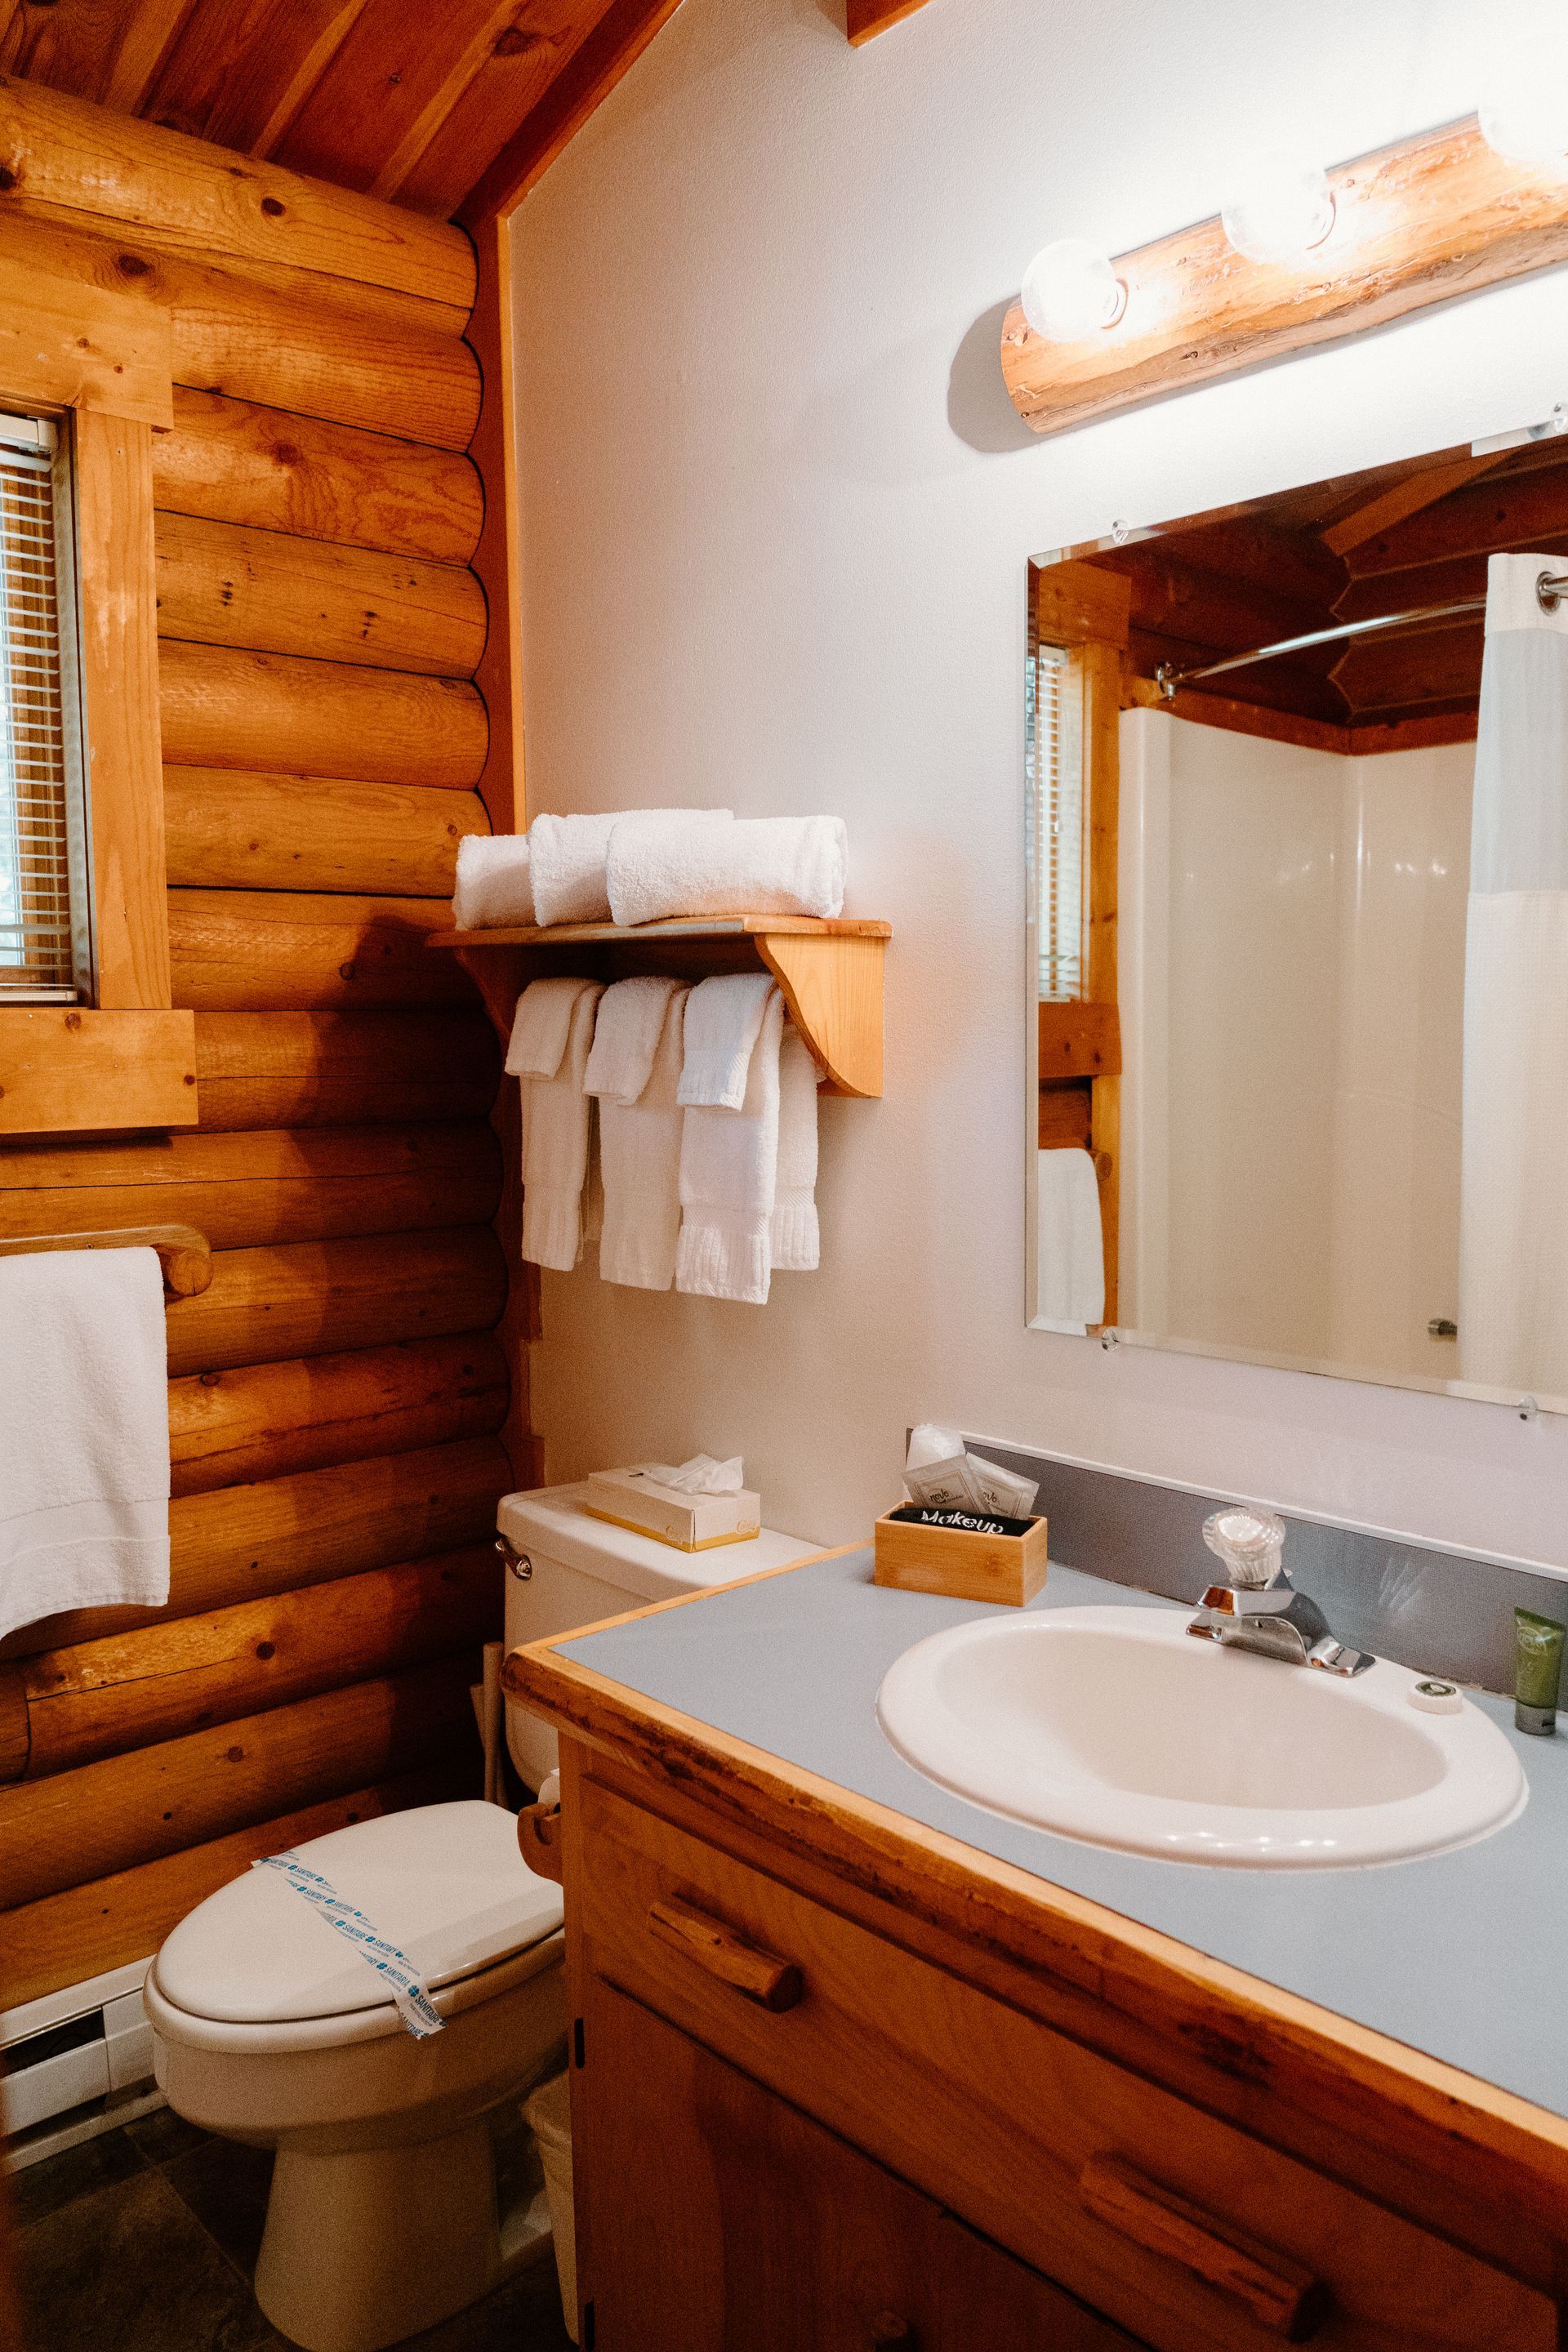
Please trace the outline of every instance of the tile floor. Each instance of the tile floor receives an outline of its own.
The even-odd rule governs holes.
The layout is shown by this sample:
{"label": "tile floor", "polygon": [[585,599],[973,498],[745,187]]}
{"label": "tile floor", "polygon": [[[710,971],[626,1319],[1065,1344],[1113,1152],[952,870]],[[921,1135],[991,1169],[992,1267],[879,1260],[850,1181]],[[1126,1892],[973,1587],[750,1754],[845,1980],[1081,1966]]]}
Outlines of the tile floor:
{"label": "tile floor", "polygon": [[[288,2352],[288,2342],[266,2320],[253,2300],[250,2281],[261,2236],[271,2160],[268,2153],[212,2137],[163,2108],[10,2177],[26,2352]],[[471,2309],[407,2342],[408,2352],[568,2352],[552,2261],[547,2255]],[[499,2142],[503,2201],[538,2159],[521,2134]]]}

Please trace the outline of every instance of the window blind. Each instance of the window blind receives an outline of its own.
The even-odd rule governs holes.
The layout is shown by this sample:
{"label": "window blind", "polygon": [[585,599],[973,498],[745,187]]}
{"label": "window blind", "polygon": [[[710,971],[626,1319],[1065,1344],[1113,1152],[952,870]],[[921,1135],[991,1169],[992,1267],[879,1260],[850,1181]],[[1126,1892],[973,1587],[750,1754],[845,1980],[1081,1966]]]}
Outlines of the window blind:
{"label": "window blind", "polygon": [[68,509],[68,485],[58,478],[63,458],[47,421],[0,417],[0,1000],[72,1001],[87,992],[85,843],[79,714],[75,696],[69,545],[63,545],[58,517]]}
{"label": "window blind", "polygon": [[1079,677],[1069,650],[1043,644],[1037,647],[1034,666],[1034,728],[1037,823],[1037,869],[1038,887],[1039,996],[1044,1001],[1075,1001],[1082,998],[1084,979],[1084,812]]}

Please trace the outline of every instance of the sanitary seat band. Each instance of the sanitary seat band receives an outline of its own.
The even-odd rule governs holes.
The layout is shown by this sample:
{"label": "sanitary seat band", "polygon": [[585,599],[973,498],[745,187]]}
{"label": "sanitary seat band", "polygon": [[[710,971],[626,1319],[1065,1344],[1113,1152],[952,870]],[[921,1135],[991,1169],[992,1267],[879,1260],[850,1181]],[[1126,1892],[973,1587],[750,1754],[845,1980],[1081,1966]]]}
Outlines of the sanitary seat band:
{"label": "sanitary seat band", "polygon": [[390,1991],[404,2028],[416,2039],[427,2038],[442,2030],[446,2021],[435,2008],[424,1981],[405,1954],[379,1934],[363,1914],[342,1896],[327,1879],[305,1866],[296,1853],[287,1851],[254,1861],[252,1867],[276,1869],[300,1897],[316,1907],[328,1925],[352,1943],[361,1958],[381,1977]]}

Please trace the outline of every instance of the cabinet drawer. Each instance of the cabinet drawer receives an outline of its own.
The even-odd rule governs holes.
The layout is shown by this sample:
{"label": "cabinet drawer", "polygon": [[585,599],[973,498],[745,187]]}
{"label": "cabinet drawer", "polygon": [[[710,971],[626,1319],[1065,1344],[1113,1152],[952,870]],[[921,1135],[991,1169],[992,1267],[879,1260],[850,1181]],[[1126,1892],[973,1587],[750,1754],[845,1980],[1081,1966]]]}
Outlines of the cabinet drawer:
{"label": "cabinet drawer", "polygon": [[579,1900],[586,1965],[768,2085],[1163,2352],[1249,2352],[1307,2340],[1336,2352],[1555,2352],[1556,2308],[1538,2292],[784,1885],[705,1844],[584,1778],[581,1784],[584,1863]]}

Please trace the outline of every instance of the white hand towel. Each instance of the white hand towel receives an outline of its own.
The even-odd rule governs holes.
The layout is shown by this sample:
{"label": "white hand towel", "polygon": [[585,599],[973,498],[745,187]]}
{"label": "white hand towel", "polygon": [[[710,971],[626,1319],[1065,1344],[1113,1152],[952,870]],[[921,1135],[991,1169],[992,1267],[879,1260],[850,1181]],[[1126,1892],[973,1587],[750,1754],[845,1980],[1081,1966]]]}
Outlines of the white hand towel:
{"label": "white hand towel", "polygon": [[595,984],[578,976],[535,980],[520,995],[505,1062],[507,1074],[524,1077],[554,1078],[565,1054],[571,1021],[581,993]]}
{"label": "white hand towel", "polygon": [[45,1252],[0,1261],[0,1636],[64,1610],[116,1605],[160,1606],[168,1600],[170,1467],[164,1305],[159,1260],[151,1249]]}
{"label": "white hand towel", "polygon": [[535,919],[528,836],[467,835],[458,843],[453,903],[454,925],[459,929],[533,926]]}
{"label": "white hand towel", "polygon": [[620,982],[608,988],[599,1007],[594,1042],[584,1077],[584,1091],[624,1106],[636,1105],[648,1082],[671,997],[680,990],[680,982],[666,977],[640,976]]}
{"label": "white hand towel", "polygon": [[[521,1255],[525,1260],[565,1272],[576,1265],[583,1241],[583,1196],[589,1159],[591,1101],[582,1089],[601,988],[596,982],[577,982],[563,1047],[553,1074],[526,1076],[521,1088],[524,1193]],[[536,982],[521,1001],[525,1004],[535,989],[563,984]]]}
{"label": "white hand towel", "polygon": [[847,873],[847,833],[842,820],[826,815],[801,818],[740,819],[721,827],[687,823],[663,824],[657,832],[611,831],[607,853],[607,897],[615,923],[627,927],[669,917],[759,913],[837,917],[842,910]]}
{"label": "white hand towel", "polygon": [[745,1100],[749,1066],[770,995],[775,992],[775,984],[767,973],[719,976],[701,982],[691,993],[685,1023],[685,1056],[679,1094],[679,1104],[686,1107],[720,1107],[739,1110]]}
{"label": "white hand towel", "polygon": [[1056,1148],[1037,1151],[1037,1320],[1076,1334],[1102,1319],[1104,1309],[1104,1265],[1101,1216],[1094,1163],[1088,1151]]}
{"label": "white hand towel", "polygon": [[536,920],[542,926],[610,920],[605,859],[612,833],[621,824],[657,828],[675,819],[701,829],[731,820],[731,812],[657,809],[586,814],[536,816],[530,830],[531,870]]}
{"label": "white hand towel", "polygon": [[[679,1169],[684,1117],[677,1099],[681,1067],[684,1018],[689,992],[671,983],[647,1077],[633,1101],[603,1094],[599,1106],[599,1154],[604,1202],[598,1267],[605,1281],[649,1289],[668,1291],[674,1278],[680,1223]],[[643,985],[634,981],[609,990],[599,1012],[602,1033],[613,1000],[626,988]]]}
{"label": "white hand towel", "polygon": [[771,1261],[773,1271],[811,1271],[819,1265],[819,1224],[814,1192],[817,1171],[817,1066],[793,1024],[784,1023],[779,1057],[779,1130],[775,1197],[770,1229]]}
{"label": "white hand towel", "polygon": [[771,985],[759,1034],[750,1055],[744,1099],[740,1110],[699,1107],[686,1111],[680,1158],[681,1224],[677,1258],[676,1286],[681,1293],[760,1304],[767,1300],[771,1270],[769,1232],[776,1180],[779,1108],[779,1052],[784,1004],[777,988]]}

